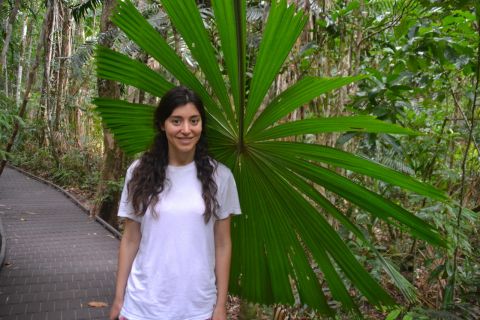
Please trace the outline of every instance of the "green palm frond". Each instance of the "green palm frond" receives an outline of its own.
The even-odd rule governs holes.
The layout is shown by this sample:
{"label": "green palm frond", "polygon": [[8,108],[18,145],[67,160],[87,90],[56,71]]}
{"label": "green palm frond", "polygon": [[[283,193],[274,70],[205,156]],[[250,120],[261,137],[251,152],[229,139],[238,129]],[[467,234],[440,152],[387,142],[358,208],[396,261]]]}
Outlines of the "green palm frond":
{"label": "green palm frond", "polygon": [[[208,136],[211,154],[218,160],[231,168],[237,183],[243,214],[232,220],[233,253],[230,286],[231,292],[249,300],[262,303],[294,303],[296,293],[302,302],[329,315],[333,313],[322,290],[328,286],[332,295],[345,309],[356,310],[354,299],[350,294],[350,284],[357,288],[373,305],[392,305],[393,300],[361,265],[325,216],[333,217],[376,255],[393,281],[411,301],[415,296],[413,288],[387,260],[381,258],[364,231],[320,192],[318,187],[322,187],[388,223],[403,229],[415,236],[436,245],[445,245],[444,240],[432,226],[401,207],[330,169],[340,168],[383,181],[440,201],[447,201],[445,194],[404,174],[370,160],[336,149],[318,145],[278,140],[312,133],[335,132],[385,132],[393,134],[417,134],[410,130],[366,116],[355,116],[287,121],[286,116],[319,96],[358,80],[363,77],[323,78],[305,77],[275,97],[268,98],[267,94],[305,24],[306,15],[284,0],[272,1],[261,43],[255,61],[252,78],[246,87],[246,2],[241,0],[222,0],[212,1],[220,48],[215,51],[194,0],[177,1],[165,0],[161,1],[173,24],[182,36],[200,70],[192,71],[168,44],[166,40],[142,17],[129,0],[119,2],[112,20],[127,36],[165,68],[170,74],[161,74],[126,56],[104,48],[97,49],[97,76],[133,86],[159,97],[174,85],[168,79],[174,78],[197,92],[204,101],[208,114]],[[97,98],[95,102],[104,122],[111,130],[126,153],[133,154],[145,150],[151,142],[154,134],[152,124],[153,106],[133,104],[128,102]],[[202,84],[196,77],[203,74]]]}
{"label": "green palm frond", "polygon": [[88,1],[81,2],[77,4],[70,7],[72,15],[75,21],[75,22],[79,23],[85,16],[85,15],[91,11],[93,11],[97,8],[101,6],[103,2],[102,0],[86,0]]}
{"label": "green palm frond", "polygon": [[264,130],[255,135],[251,134],[247,135],[248,140],[258,141],[267,140],[305,134],[333,132],[353,131],[374,132],[384,132],[402,134],[415,134],[411,130],[395,125],[386,123],[382,121],[377,120],[373,117],[367,116],[354,116],[352,117],[318,118],[301,120],[284,123]]}
{"label": "green palm frond", "polygon": [[254,67],[249,96],[244,117],[244,124],[247,129],[253,120],[267,92],[291,50],[296,40],[300,34],[307,20],[307,16],[301,11],[297,12],[295,6],[287,6],[287,1],[278,1],[276,4],[272,4],[266,24],[263,36],[256,59],[256,63]]}
{"label": "green palm frond", "polygon": [[115,138],[122,149],[127,151],[131,155],[146,150],[152,143],[155,133],[154,129],[152,125],[155,106],[136,104],[117,100],[102,98],[97,98],[93,101],[97,106],[97,110],[103,119],[109,119],[106,122],[110,130],[115,133]]}
{"label": "green palm frond", "polygon": [[127,56],[106,48],[98,47],[96,52],[97,70],[98,77],[111,80],[118,80],[125,84],[130,85],[156,96],[161,96],[175,86],[166,80],[158,73],[152,70],[144,64]]}
{"label": "green palm frond", "polygon": [[269,103],[261,114],[257,117],[249,130],[249,134],[253,135],[260,132],[264,129],[278,121],[299,107],[309,102],[313,99],[323,94],[339,88],[350,83],[365,78],[361,76],[355,77],[320,78],[312,77],[306,77],[300,80],[287,89]]}
{"label": "green palm frond", "polygon": [[244,1],[234,0],[236,1],[213,1],[212,5],[214,10],[220,38],[222,50],[224,54],[225,65],[230,83],[230,88],[234,103],[235,108],[237,111],[237,122],[243,117],[243,106],[245,97],[244,93],[245,89],[245,45],[246,41],[245,3]]}

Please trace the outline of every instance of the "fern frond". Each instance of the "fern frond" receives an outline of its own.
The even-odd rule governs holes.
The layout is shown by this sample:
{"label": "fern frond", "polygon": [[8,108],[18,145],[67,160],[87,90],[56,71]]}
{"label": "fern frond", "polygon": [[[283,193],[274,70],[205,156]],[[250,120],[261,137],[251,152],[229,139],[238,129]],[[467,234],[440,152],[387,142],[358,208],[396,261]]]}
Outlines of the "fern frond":
{"label": "fern frond", "polygon": [[103,0],[88,0],[84,2],[83,2],[71,7],[71,12],[74,19],[77,24],[82,19],[86,16],[85,15],[91,11],[93,11],[103,4]]}

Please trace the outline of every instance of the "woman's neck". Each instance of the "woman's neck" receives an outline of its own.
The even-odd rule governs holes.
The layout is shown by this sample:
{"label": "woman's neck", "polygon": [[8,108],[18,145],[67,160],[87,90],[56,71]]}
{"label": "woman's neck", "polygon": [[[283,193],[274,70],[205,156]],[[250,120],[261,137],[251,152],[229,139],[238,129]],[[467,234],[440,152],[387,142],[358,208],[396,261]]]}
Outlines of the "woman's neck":
{"label": "woman's neck", "polygon": [[173,152],[169,152],[169,155],[168,164],[174,166],[183,166],[188,164],[194,161],[194,150],[193,152],[185,154],[180,154]]}

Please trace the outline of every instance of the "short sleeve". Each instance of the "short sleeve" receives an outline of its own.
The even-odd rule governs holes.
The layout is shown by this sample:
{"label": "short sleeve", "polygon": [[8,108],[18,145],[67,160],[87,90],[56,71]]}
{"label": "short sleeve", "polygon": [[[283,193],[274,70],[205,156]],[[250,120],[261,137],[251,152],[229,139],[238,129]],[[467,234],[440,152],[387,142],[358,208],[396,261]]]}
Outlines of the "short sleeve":
{"label": "short sleeve", "polygon": [[217,192],[217,199],[219,206],[217,213],[219,219],[224,219],[232,215],[237,215],[241,214],[241,210],[239,200],[238,193],[235,181],[233,175],[229,169],[223,165],[219,164],[218,173],[217,178],[220,180],[216,183],[219,188]]}
{"label": "short sleeve", "polygon": [[127,171],[119,205],[118,214],[119,217],[132,219],[137,222],[141,223],[143,217],[135,215],[134,212],[132,203],[129,198],[128,187],[128,183],[132,176],[133,171],[138,163],[139,159],[131,164]]}

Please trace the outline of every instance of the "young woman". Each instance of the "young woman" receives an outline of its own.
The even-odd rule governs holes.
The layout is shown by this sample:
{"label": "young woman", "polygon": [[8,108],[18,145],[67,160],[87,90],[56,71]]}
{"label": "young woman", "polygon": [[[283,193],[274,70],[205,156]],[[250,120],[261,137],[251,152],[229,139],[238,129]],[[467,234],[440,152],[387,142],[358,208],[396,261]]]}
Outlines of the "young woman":
{"label": "young woman", "polygon": [[181,320],[226,320],[226,307],[231,251],[230,228],[230,214],[241,214],[237,192],[233,175],[228,168],[209,157],[207,150],[205,113],[202,101],[194,92],[184,87],[176,87],[165,94],[155,112],[154,125],[158,132],[151,148],[128,168],[118,214],[126,219],[124,233],[120,245],[115,296],[109,319],[148,320],[168,319]]}

